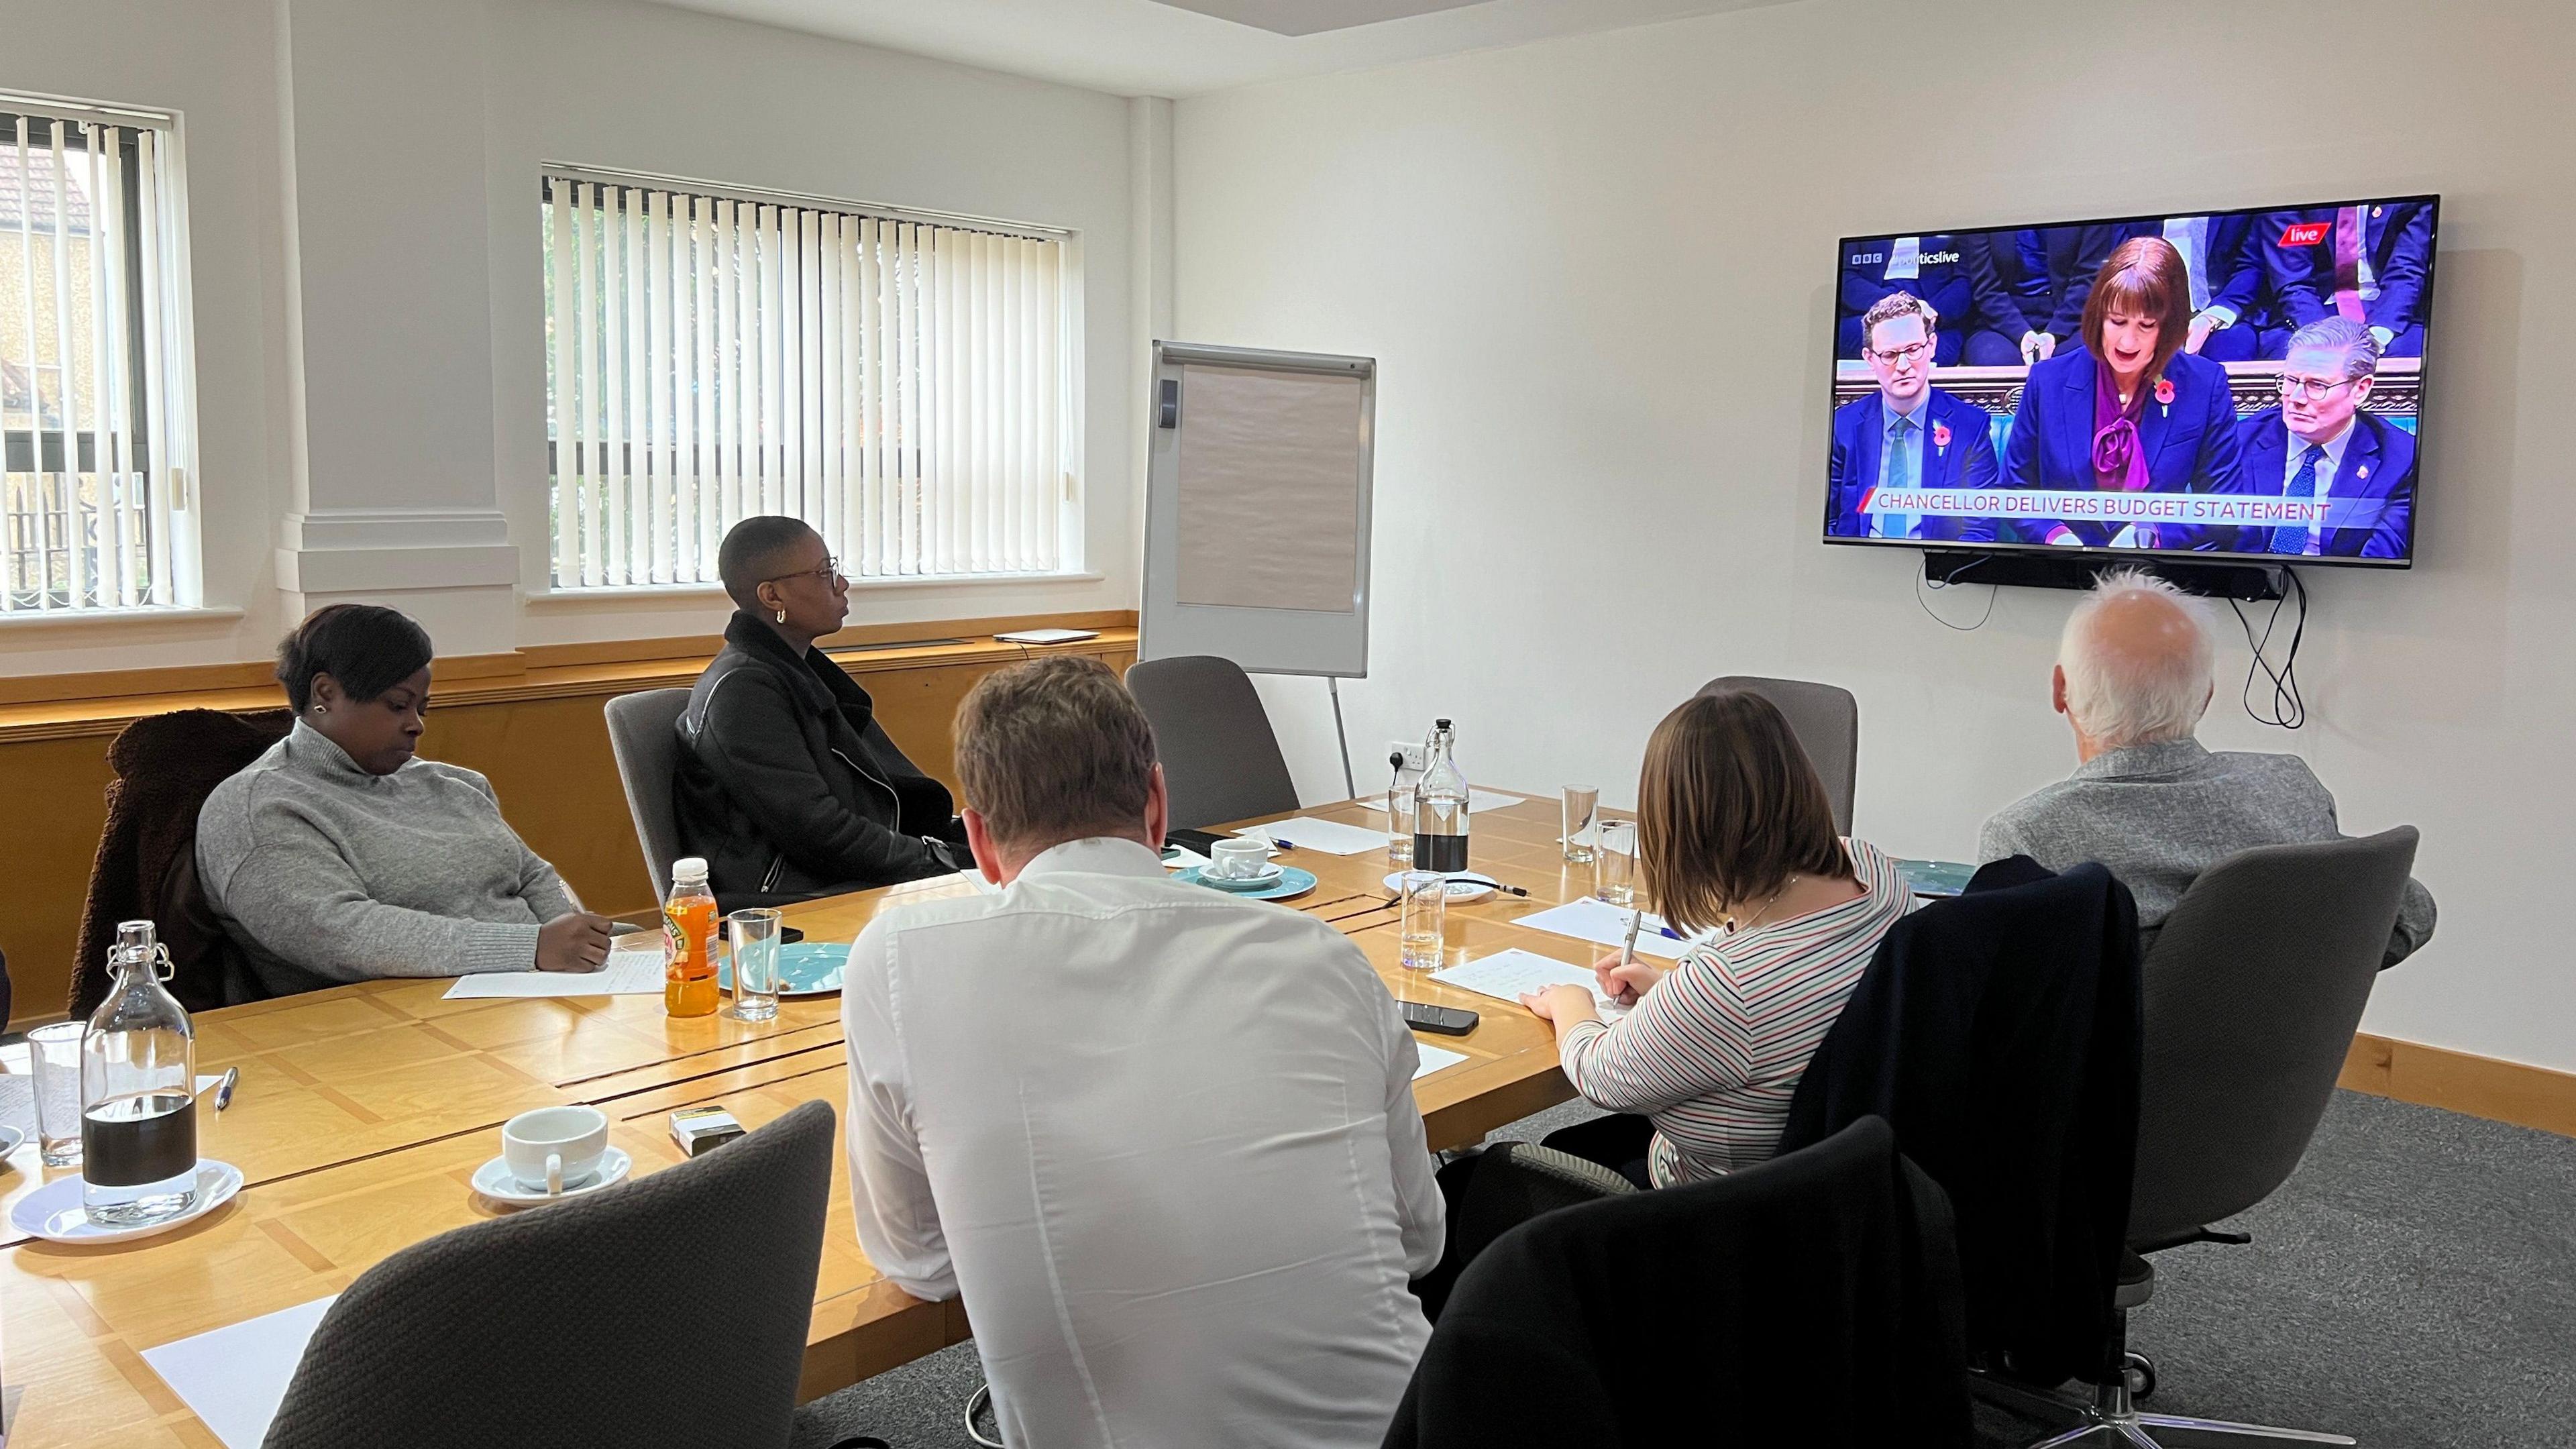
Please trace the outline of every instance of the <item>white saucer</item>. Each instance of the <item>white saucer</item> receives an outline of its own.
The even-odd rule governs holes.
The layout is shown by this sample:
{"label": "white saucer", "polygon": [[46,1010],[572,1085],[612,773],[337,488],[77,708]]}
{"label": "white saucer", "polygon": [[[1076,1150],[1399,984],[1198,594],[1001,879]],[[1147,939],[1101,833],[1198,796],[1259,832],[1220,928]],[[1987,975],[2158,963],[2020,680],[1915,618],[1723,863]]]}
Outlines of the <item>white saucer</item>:
{"label": "white saucer", "polygon": [[633,1164],[629,1153],[612,1145],[605,1149],[600,1162],[588,1178],[575,1185],[569,1183],[561,1193],[551,1195],[542,1189],[528,1190],[509,1168],[505,1157],[492,1158],[474,1173],[471,1184],[476,1192],[495,1202],[515,1206],[538,1205],[570,1199],[620,1183],[630,1174]]}
{"label": "white saucer", "polygon": [[4,1159],[15,1152],[26,1140],[26,1135],[23,1130],[8,1125],[0,1125],[0,1159]]}
{"label": "white saucer", "polygon": [[[1457,873],[1450,876],[1447,885],[1448,900],[1452,902],[1473,901],[1494,893],[1495,885],[1490,879],[1473,873]],[[1383,884],[1390,893],[1400,893],[1404,872],[1395,872],[1385,876]]]}
{"label": "white saucer", "polygon": [[245,1182],[239,1169],[221,1161],[201,1158],[197,1165],[196,1201],[189,1212],[161,1222],[131,1227],[105,1227],[91,1224],[81,1206],[83,1181],[77,1174],[55,1179],[16,1201],[9,1212],[12,1224],[23,1231],[51,1241],[83,1245],[121,1242],[163,1234],[216,1210],[238,1193]]}

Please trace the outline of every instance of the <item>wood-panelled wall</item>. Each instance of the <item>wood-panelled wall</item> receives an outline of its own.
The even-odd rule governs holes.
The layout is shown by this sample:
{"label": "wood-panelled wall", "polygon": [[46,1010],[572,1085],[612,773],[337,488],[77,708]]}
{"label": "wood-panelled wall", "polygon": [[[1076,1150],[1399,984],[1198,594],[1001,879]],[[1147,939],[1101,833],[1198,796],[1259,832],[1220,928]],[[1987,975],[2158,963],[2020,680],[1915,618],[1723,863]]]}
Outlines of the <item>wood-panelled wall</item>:
{"label": "wood-panelled wall", "polygon": [[[532,664],[513,671],[475,660],[453,671],[441,660],[422,755],[475,769],[491,779],[508,820],[536,852],[554,863],[588,906],[610,913],[651,906],[654,898],[608,741],[602,709],[607,699],[633,691],[690,683],[717,646],[714,640],[659,641],[704,650],[654,659]],[[9,807],[0,831],[0,867],[8,881],[0,899],[0,941],[15,988],[13,1031],[62,1014],[88,876],[104,820],[108,745],[124,722],[140,715],[193,706],[251,710],[284,703],[276,688],[250,689],[226,677],[227,688],[81,701],[0,705],[0,786]],[[973,642],[843,650],[835,639],[832,651],[873,696],[880,721],[915,763],[956,790],[949,730],[955,707],[977,678],[1033,653],[1089,653],[1122,672],[1136,658],[1131,614],[1111,623],[1095,619],[980,621],[908,627],[913,637],[958,635]],[[974,636],[1032,623],[1061,623],[1103,628],[1099,639],[1031,651]]]}

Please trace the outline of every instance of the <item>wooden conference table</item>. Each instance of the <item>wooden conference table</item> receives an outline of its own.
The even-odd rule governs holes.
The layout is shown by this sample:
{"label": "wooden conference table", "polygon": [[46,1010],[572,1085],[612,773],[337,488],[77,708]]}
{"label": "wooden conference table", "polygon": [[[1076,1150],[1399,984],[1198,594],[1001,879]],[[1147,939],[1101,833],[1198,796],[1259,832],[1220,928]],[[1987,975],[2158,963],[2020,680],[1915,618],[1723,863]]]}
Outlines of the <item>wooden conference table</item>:
{"label": "wooden conference table", "polygon": [[[241,1168],[247,1186],[226,1207],[165,1236],[121,1247],[75,1248],[27,1238],[0,1218],[0,1379],[21,1403],[7,1439],[13,1449],[79,1445],[215,1446],[218,1441],[139,1357],[141,1350],[332,1294],[395,1250],[501,1211],[470,1190],[471,1173],[498,1152],[498,1125],[516,1113],[551,1104],[593,1103],[611,1116],[613,1139],[648,1173],[683,1160],[667,1134],[669,1111],[719,1102],[754,1127],[809,1099],[846,1106],[846,1077],[837,996],[785,1001],[775,1022],[666,1018],[659,996],[442,1001],[443,979],[361,984],[199,1015],[199,1072],[240,1068],[239,1090],[224,1113],[200,1108],[201,1152]],[[1317,890],[1287,906],[1330,921],[1360,945],[1400,997],[1480,1010],[1482,1022],[1469,1036],[1425,1038],[1469,1057],[1416,1085],[1432,1147],[1469,1145],[1494,1128],[1570,1097],[1546,1027],[1515,1006],[1450,988],[1400,967],[1383,851],[1339,858],[1306,848],[1284,858],[1320,878]],[[815,1398],[967,1337],[959,1306],[920,1302],[884,1281],[861,1253],[850,1225],[846,1160],[839,1154],[800,1393]],[[1445,946],[1451,963],[1515,946],[1580,964],[1594,951],[1586,943],[1512,924],[1519,916],[1589,893],[1592,868],[1561,863],[1557,801],[1535,799],[1475,816],[1471,865],[1531,894],[1450,906]],[[952,878],[815,901],[787,914],[814,941],[847,941],[883,909],[972,889]],[[41,1167],[31,1138],[0,1173],[0,1207],[59,1173]],[[1301,813],[1382,829],[1384,817],[1351,802]],[[711,1225],[707,1251],[725,1251],[720,1225]]]}

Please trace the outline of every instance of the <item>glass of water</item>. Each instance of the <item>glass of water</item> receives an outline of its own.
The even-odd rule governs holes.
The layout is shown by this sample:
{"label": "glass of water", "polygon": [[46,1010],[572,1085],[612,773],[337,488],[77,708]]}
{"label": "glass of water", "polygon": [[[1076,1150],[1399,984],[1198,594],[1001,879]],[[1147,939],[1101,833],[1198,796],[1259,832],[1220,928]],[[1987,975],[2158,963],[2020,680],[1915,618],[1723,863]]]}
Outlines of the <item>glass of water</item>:
{"label": "glass of water", "polygon": [[1598,827],[1598,847],[1594,860],[1595,898],[1613,906],[1628,907],[1635,903],[1637,828],[1634,821],[1602,819]]}
{"label": "glass of water", "polygon": [[85,1023],[64,1021],[31,1030],[25,1035],[30,1048],[41,1164],[52,1167],[76,1166],[82,1162],[82,1111],[80,1060]]}
{"label": "glass of water", "polygon": [[1596,850],[1598,788],[1568,785],[1562,788],[1562,840],[1564,861],[1578,865],[1594,861]]}
{"label": "glass of water", "polygon": [[1448,892],[1448,876],[1436,871],[1408,871],[1401,876],[1399,886],[1401,909],[1400,942],[1401,964],[1408,970],[1433,970],[1443,963],[1445,908]]}
{"label": "glass of water", "polygon": [[1387,796],[1388,834],[1388,860],[1399,869],[1409,868],[1413,858],[1413,838],[1415,823],[1415,802],[1411,784],[1399,784],[1390,787]]}
{"label": "glass of water", "polygon": [[754,1022],[775,1019],[779,1009],[778,954],[781,930],[781,914],[777,909],[756,908],[733,911],[726,918],[733,978],[733,1014],[737,1019]]}

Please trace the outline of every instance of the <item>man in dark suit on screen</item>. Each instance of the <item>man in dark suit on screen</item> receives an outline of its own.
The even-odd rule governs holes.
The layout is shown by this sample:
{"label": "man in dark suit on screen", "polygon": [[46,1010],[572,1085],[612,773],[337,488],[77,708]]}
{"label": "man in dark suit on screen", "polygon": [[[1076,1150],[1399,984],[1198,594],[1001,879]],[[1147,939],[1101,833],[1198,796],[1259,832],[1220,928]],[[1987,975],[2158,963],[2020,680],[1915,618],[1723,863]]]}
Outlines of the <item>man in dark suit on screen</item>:
{"label": "man in dark suit on screen", "polygon": [[2240,422],[2237,486],[2219,491],[2368,506],[2347,527],[2281,526],[2210,530],[2215,546],[2238,552],[2320,557],[2405,558],[2411,549],[2411,519],[2417,450],[2414,434],[2363,410],[2375,382],[2379,345],[2375,333],[2357,320],[2331,315],[2292,334],[2281,378],[2282,403]]}
{"label": "man in dark suit on screen", "polygon": [[1829,534],[1838,537],[1892,538],[1983,543],[1995,540],[1994,519],[1864,512],[1879,490],[1993,488],[1999,475],[1988,413],[1931,385],[1932,361],[1939,340],[1937,311],[1921,299],[1899,291],[1883,298],[1862,317],[1864,354],[1880,390],[1836,409],[1829,461]]}

